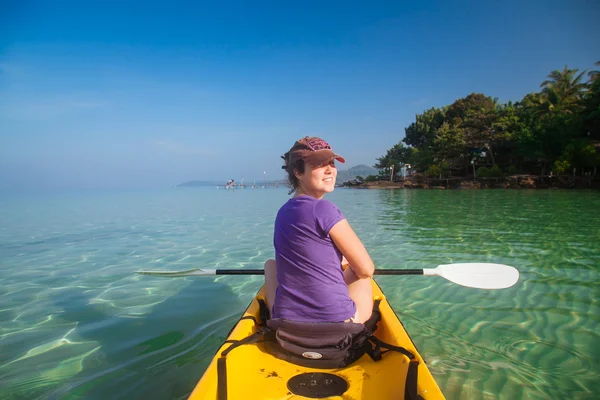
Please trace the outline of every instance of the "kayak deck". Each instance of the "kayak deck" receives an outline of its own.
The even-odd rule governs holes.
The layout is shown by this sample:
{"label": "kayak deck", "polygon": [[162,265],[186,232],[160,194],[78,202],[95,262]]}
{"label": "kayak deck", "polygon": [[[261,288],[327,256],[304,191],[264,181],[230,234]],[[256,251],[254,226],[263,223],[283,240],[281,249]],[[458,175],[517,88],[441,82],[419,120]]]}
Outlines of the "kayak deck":
{"label": "kayak deck", "polygon": [[[226,342],[221,346],[201,379],[190,396],[189,400],[210,399],[295,399],[318,398],[355,400],[362,399],[404,399],[406,376],[409,363],[409,358],[398,352],[387,352],[380,361],[374,362],[367,353],[349,367],[338,369],[318,369],[302,367],[276,358],[268,353],[262,343],[245,344],[234,349],[226,356],[226,397],[222,397],[224,391],[221,387],[221,397],[218,397],[218,360],[221,353],[232,344]],[[403,347],[412,352],[419,361],[417,389],[419,395],[426,399],[445,399],[404,327],[390,306],[377,283],[372,280],[374,300],[381,300],[379,309],[382,317],[374,336],[390,344]],[[332,374],[346,381],[347,389],[340,395],[325,397],[306,397],[293,393],[288,387],[290,379],[300,374],[313,372]],[[227,340],[241,340],[256,332],[258,327],[251,318],[240,319],[232,330]],[[265,299],[264,286],[255,297],[242,317],[254,317],[259,321],[259,308],[258,299]],[[328,384],[336,385],[338,378],[330,377]]]}

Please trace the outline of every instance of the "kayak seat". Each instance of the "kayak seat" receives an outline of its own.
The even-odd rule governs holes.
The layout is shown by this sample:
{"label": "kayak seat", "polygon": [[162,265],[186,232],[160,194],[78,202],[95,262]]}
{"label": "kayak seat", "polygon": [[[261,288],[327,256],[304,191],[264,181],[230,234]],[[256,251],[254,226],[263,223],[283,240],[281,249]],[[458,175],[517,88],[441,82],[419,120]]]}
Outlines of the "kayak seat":
{"label": "kayak seat", "polygon": [[[373,347],[369,345],[368,339],[372,336],[377,327],[377,323],[381,318],[379,310],[379,301],[375,301],[371,318],[363,324],[343,322],[336,323],[324,322],[313,323],[292,321],[284,319],[268,319],[266,323],[269,330],[266,335],[264,345],[268,352],[277,358],[305,367],[322,369],[343,368],[348,366],[360,358]],[[380,353],[378,357],[373,352],[373,359],[380,358]]]}
{"label": "kayak seat", "polygon": [[305,367],[319,369],[333,369],[347,367],[359,359],[366,353],[375,361],[379,361],[386,352],[391,351],[399,352],[408,357],[410,361],[406,381],[405,399],[417,400],[422,398],[417,393],[417,375],[419,362],[413,354],[404,348],[386,343],[375,337],[374,333],[381,318],[379,308],[380,300],[375,300],[372,315],[364,324],[343,322],[335,323],[312,323],[292,321],[284,319],[271,319],[269,310],[264,300],[259,298],[260,316],[260,321],[250,317],[259,328],[257,332],[241,340],[229,341],[231,345],[221,353],[218,363],[218,383],[220,395],[225,394],[221,399],[226,399],[226,357],[229,352],[242,345],[247,344],[261,342],[268,353],[279,359]]}

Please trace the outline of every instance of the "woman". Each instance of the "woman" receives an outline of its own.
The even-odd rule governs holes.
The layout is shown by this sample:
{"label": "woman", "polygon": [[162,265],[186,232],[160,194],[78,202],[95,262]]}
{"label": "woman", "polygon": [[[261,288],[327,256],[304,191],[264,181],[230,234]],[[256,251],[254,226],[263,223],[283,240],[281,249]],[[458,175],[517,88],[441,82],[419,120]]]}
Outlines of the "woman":
{"label": "woman", "polygon": [[[347,322],[364,323],[371,316],[373,305],[371,278],[374,272],[374,264],[364,246],[339,209],[331,202],[322,198],[334,190],[337,173],[335,161],[346,162],[342,157],[334,153],[328,143],[318,137],[306,137],[297,141],[291,149],[282,157],[285,161],[283,168],[287,171],[293,197],[280,208],[275,221],[274,240],[276,259],[265,262],[266,300],[273,317],[302,322]],[[349,264],[348,268],[342,270],[342,261]]]}

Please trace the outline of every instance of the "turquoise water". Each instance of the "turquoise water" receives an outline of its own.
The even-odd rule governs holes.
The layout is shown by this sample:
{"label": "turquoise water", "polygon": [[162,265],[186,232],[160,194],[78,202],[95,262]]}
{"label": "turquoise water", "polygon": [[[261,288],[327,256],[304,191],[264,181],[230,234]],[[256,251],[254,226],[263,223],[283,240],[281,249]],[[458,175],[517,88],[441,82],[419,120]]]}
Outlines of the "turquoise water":
{"label": "turquoise water", "polygon": [[[0,198],[0,398],[7,399],[139,399],[183,399],[190,393],[223,339],[261,284],[261,277],[156,278],[135,275],[140,269],[261,268],[265,259],[272,256],[272,225],[276,210],[288,197],[285,189],[219,190],[212,188],[188,188],[149,192],[104,192],[9,195]],[[378,267],[430,268],[443,263],[492,262],[514,265],[521,271],[521,281],[510,289],[491,291],[463,288],[436,277],[380,277],[376,278],[406,326],[448,399],[592,399],[600,397],[600,192],[553,191],[513,191],[357,190],[339,189],[329,196],[343,211],[368,248]]]}

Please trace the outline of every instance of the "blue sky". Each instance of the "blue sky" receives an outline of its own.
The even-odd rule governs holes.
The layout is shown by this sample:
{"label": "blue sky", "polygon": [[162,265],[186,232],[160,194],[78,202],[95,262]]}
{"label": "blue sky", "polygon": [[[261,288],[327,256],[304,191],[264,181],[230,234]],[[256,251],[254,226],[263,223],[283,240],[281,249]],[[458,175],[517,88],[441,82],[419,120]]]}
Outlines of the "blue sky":
{"label": "blue sky", "polygon": [[524,94],[535,91],[550,71],[564,67],[587,69],[600,59],[600,2],[594,1],[532,1],[386,2],[315,1],[233,2],[123,2],[7,1],[0,3],[0,188],[86,188],[169,187],[188,180],[263,180],[265,170],[269,179],[283,178],[279,156],[304,135],[320,135],[347,159],[346,167],[372,163],[404,137],[404,130],[424,108],[446,105],[475,91],[499,98],[502,102],[521,99]]}

